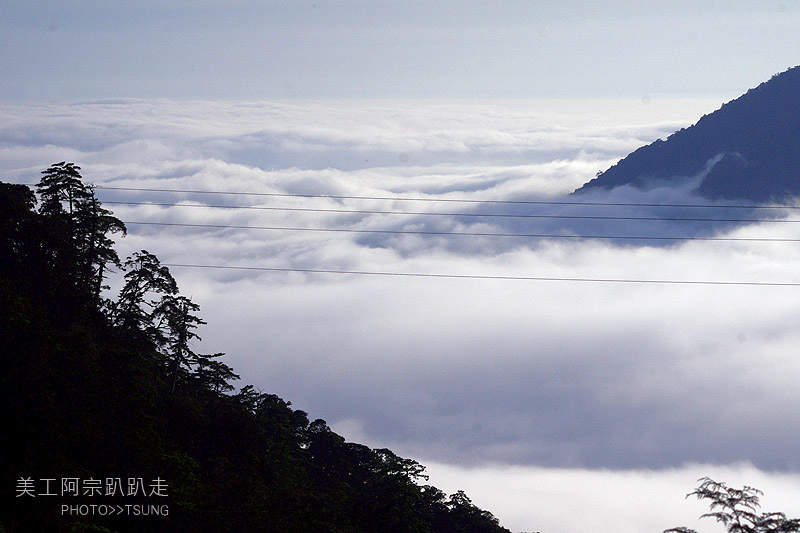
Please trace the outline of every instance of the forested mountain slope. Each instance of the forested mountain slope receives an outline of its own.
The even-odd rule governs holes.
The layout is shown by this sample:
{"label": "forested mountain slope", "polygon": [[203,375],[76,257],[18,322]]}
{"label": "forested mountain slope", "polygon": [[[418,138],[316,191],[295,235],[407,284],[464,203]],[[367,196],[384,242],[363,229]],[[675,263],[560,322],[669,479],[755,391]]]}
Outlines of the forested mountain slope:
{"label": "forested mountain slope", "polygon": [[659,140],[638,149],[576,191],[579,193],[598,188],[609,189],[625,185],[647,188],[659,180],[676,181],[691,178],[699,178],[697,192],[708,198],[744,199],[758,202],[777,201],[800,194],[800,67],[795,67],[773,77],[740,97],[723,105],[719,110],[704,116],[694,125],[674,133],[665,140]]}
{"label": "forested mountain slope", "polygon": [[[0,183],[0,411],[0,483],[3,487],[0,532],[344,532],[507,532],[490,513],[477,508],[462,491],[450,496],[427,484],[423,466],[388,451],[347,442],[321,420],[313,420],[277,396],[246,386],[236,392],[231,384],[238,376],[214,354],[195,353],[192,342],[202,321],[197,304],[179,293],[177,282],[155,256],[143,250],[123,262],[116,254],[111,236],[125,232],[125,225],[102,207],[73,164],[60,162],[46,170],[35,195],[27,186]],[[115,300],[107,299],[103,286],[110,269],[124,272],[124,287]]]}

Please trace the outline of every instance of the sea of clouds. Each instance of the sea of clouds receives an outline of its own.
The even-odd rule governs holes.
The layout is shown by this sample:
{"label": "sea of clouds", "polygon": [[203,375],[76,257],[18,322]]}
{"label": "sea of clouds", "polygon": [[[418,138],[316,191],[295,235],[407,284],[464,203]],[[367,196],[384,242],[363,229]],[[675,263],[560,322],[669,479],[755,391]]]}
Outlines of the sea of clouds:
{"label": "sea of clouds", "polygon": [[[0,180],[32,184],[51,162],[75,161],[102,201],[128,224],[129,235],[117,243],[121,256],[146,248],[165,263],[283,269],[275,271],[172,267],[180,288],[202,306],[201,352],[223,351],[243,382],[282,396],[355,442],[389,448],[429,466],[432,483],[452,492],[462,487],[510,528],[550,532],[659,530],[694,523],[705,507],[682,499],[703,474],[766,489],[766,507],[800,516],[799,400],[800,287],[573,281],[569,280],[800,282],[800,243],[695,238],[798,239],[800,230],[792,210],[735,209],[506,203],[512,201],[675,204],[708,202],[692,195],[692,176],[677,185],[567,195],[635,148],[670,133],[719,107],[720,101],[352,101],[180,102],[164,100],[113,100],[67,104],[3,105],[0,122]],[[481,277],[449,278],[309,273],[308,269]],[[759,219],[758,223],[644,220],[656,218]],[[102,187],[217,191],[218,193],[127,191]],[[575,236],[676,237],[672,240],[579,238]],[[232,195],[219,192],[335,196],[328,197]],[[550,235],[555,237],[497,237],[488,234]],[[152,222],[216,226],[166,226]],[[561,279],[552,281],[496,277]]]}

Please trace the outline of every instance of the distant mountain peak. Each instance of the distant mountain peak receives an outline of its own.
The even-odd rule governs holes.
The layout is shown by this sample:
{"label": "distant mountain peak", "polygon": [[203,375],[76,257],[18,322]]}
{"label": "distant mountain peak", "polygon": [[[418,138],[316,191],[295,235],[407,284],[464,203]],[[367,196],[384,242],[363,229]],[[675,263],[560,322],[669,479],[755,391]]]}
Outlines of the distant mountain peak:
{"label": "distant mountain peak", "polygon": [[657,140],[636,150],[577,190],[578,194],[594,189],[611,189],[624,185],[645,188],[655,183],[676,182],[684,183],[690,179],[698,180],[696,192],[707,198],[743,199],[760,202],[777,201],[794,196],[800,196],[800,65],[776,75],[710,114],[704,116],[694,125],[675,132],[665,140]]}

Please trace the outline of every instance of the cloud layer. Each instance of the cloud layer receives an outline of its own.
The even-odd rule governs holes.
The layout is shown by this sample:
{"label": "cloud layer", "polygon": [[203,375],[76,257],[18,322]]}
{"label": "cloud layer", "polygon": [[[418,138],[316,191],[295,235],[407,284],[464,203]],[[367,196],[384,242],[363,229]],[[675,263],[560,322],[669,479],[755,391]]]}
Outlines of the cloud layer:
{"label": "cloud layer", "polygon": [[450,465],[430,464],[429,470],[436,482],[446,491],[465,490],[478,505],[488,509],[501,518],[501,523],[513,531],[538,531],[550,533],[568,533],[578,531],[611,531],[622,533],[660,532],[668,528],[680,526],[690,527],[701,533],[721,532],[722,527],[711,518],[699,519],[701,515],[709,511],[708,502],[683,497],[698,485],[697,480],[705,476],[724,481],[731,487],[754,486],[763,491],[761,512],[783,512],[789,517],[800,517],[800,477],[793,475],[766,473],[746,464],[726,465],[692,464],[678,469],[613,471],[604,470],[556,469],[511,466],[462,469]]}
{"label": "cloud layer", "polygon": [[[706,209],[432,202],[428,200],[557,201],[635,147],[667,134],[720,104],[712,101],[656,102],[260,102],[238,103],[125,100],[49,106],[3,106],[0,153],[3,181],[33,183],[48,164],[66,159],[81,165],[86,179],[101,186],[370,197],[374,199],[248,196],[97,189],[100,196],[129,225],[130,235],[118,243],[122,255],[146,248],[167,263],[375,272],[644,281],[799,282],[800,244],[757,239],[800,239],[792,211],[778,211],[758,223],[645,220],[641,218],[759,218],[758,211]],[[491,473],[497,484],[526,471],[520,479],[547,475],[548,470],[592,476],[583,470],[663,471],[689,464],[751,464],[765,470],[798,472],[797,445],[800,440],[797,379],[800,308],[796,287],[432,278],[173,268],[183,292],[201,304],[206,321],[201,351],[228,351],[228,361],[249,383],[281,395],[350,438],[434,464],[444,480]],[[229,226],[289,227],[344,230],[710,237],[730,240],[652,241],[242,229]],[[587,199],[618,203],[698,203],[689,189],[620,190]],[[217,225],[210,227],[144,225],[137,222]],[[116,204],[112,202],[170,203],[178,206]]]}

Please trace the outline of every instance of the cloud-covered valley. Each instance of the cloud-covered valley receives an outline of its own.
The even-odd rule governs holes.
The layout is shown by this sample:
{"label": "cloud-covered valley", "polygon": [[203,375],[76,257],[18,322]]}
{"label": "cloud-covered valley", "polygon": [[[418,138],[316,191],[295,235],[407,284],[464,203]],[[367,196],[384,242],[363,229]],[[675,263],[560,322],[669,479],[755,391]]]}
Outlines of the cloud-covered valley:
{"label": "cloud-covered valley", "polygon": [[[577,198],[567,195],[632,150],[689,123],[721,103],[704,100],[665,101],[287,102],[224,103],[125,100],[36,106],[3,105],[0,126],[0,180],[32,184],[51,162],[75,161],[102,201],[128,224],[129,235],[117,243],[121,256],[146,248],[165,263],[283,269],[274,271],[172,267],[182,291],[203,307],[202,352],[223,351],[244,382],[281,395],[351,439],[436,464],[451,477],[450,468],[544,469],[662,471],[700,464],[749,465],[767,471],[798,473],[800,341],[800,285],[800,223],[794,210],[722,209],[692,195],[690,188],[619,189]],[[316,273],[307,270],[465,276],[448,278]],[[641,204],[704,204],[703,208],[653,208]],[[591,238],[600,237],[676,237],[670,240]],[[580,199],[605,205],[562,205]],[[698,282],[751,283],[755,285],[675,283]],[[676,504],[691,486],[679,486]]]}

